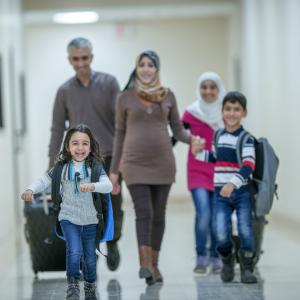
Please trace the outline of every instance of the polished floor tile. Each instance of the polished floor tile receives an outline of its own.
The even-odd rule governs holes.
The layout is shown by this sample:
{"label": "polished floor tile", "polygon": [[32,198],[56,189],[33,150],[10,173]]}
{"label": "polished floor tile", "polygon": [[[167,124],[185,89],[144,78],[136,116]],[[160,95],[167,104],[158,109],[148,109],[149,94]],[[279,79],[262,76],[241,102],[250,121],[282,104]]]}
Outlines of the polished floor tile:
{"label": "polished floor tile", "polygon": [[[134,214],[131,202],[125,202],[125,224],[122,239],[120,245],[122,259],[120,267],[116,272],[112,272],[107,269],[104,256],[100,256],[98,267],[98,287],[101,300],[215,300],[219,299],[228,300],[300,300],[300,278],[299,274],[300,260],[300,238],[282,227],[275,219],[270,221],[266,228],[263,248],[265,252],[262,257],[256,272],[259,279],[258,284],[249,285],[241,284],[239,270],[237,265],[235,280],[231,283],[224,284],[220,279],[219,275],[214,275],[209,273],[204,276],[195,276],[192,271],[195,262],[193,227],[193,209],[191,201],[187,199],[179,203],[171,200],[168,206],[166,232],[161,255],[161,269],[165,279],[164,284],[156,284],[150,287],[146,287],[145,283],[137,277],[138,269],[137,245],[135,237]],[[15,249],[10,249],[16,253],[15,261],[8,267],[4,263],[6,254],[1,252],[0,265],[5,267],[0,276],[0,299],[17,300],[31,300],[64,299],[66,282],[64,272],[47,272],[39,273],[37,279],[32,272],[28,247],[20,230],[20,237],[16,238]],[[104,253],[106,246],[101,246]]]}

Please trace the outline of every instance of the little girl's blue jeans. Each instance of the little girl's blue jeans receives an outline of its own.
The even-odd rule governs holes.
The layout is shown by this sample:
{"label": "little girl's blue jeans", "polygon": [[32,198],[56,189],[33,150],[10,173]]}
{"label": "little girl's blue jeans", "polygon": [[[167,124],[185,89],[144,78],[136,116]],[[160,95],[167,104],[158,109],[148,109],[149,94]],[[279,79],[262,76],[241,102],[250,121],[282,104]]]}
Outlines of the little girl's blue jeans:
{"label": "little girl's blue jeans", "polygon": [[96,282],[96,260],[97,224],[93,224],[81,226],[82,225],[76,225],[66,220],[62,220],[60,223],[64,236],[66,244],[66,257],[67,277],[73,277],[79,279],[81,275],[80,271],[80,267],[81,257],[83,257],[83,270],[84,280],[90,282]]}

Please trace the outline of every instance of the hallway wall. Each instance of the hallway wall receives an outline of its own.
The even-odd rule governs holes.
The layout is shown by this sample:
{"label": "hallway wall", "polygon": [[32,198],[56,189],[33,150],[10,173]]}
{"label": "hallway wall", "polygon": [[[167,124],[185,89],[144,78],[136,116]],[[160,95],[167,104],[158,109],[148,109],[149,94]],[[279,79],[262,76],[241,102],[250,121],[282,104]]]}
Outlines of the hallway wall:
{"label": "hallway wall", "polygon": [[21,128],[20,119],[20,92],[19,77],[22,71],[22,61],[20,52],[21,32],[21,17],[20,4],[18,0],[2,0],[0,3],[0,34],[1,40],[0,44],[1,72],[1,88],[3,121],[4,127],[0,129],[0,160],[1,170],[0,174],[1,190],[0,230],[0,245],[1,243],[0,255],[6,257],[5,262],[9,263],[13,258],[13,248],[10,244],[15,243],[15,234],[17,226],[21,224],[20,203],[18,196],[18,173],[19,159],[21,159],[21,150],[17,142],[22,142],[20,138],[17,141],[16,134],[20,133]]}
{"label": "hallway wall", "polygon": [[274,200],[274,213],[284,216],[288,221],[300,222],[300,203],[298,195],[299,166],[298,157],[300,150],[299,129],[298,119],[299,119],[300,104],[299,100],[300,96],[299,74],[300,66],[300,21],[299,17],[300,7],[300,2],[296,0],[267,0],[263,1],[255,0],[243,0],[242,21],[243,52],[242,61],[242,77],[243,89],[248,97],[249,103],[249,113],[247,123],[252,132],[258,136],[266,136],[274,146],[280,160],[280,165],[278,181],[279,185],[279,201]]}

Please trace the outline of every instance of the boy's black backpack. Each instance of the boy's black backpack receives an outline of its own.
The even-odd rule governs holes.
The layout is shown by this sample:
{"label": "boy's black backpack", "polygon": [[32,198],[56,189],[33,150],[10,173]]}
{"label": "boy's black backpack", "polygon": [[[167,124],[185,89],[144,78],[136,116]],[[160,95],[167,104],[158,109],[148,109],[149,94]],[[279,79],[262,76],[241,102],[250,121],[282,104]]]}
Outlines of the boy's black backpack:
{"label": "boy's black backpack", "polygon": [[[257,139],[247,131],[243,130],[240,134],[238,138],[236,147],[238,163],[242,167],[242,150],[245,144],[249,137],[252,137],[254,140],[256,161],[255,164],[255,168],[252,179],[250,182],[251,191],[253,196],[254,202],[254,212],[257,217],[263,216],[269,213],[272,207],[274,195],[277,197],[277,190],[276,177],[279,165],[279,160],[273,148],[270,144],[266,138],[261,138]],[[214,142],[216,146],[223,130],[219,129],[215,134]]]}
{"label": "boy's black backpack", "polygon": [[[108,211],[108,207],[107,194],[102,194],[95,192],[92,193],[93,198],[93,202],[97,213],[98,222],[99,220],[97,231],[97,240],[100,241],[103,235],[106,224],[107,217]],[[60,192],[60,188],[61,176],[64,164],[63,162],[57,162],[52,171],[52,182],[51,197],[54,204],[53,207],[53,211],[56,216],[58,216],[62,199]],[[100,163],[93,159],[91,169],[91,182],[98,182],[103,167]],[[56,230],[59,236],[63,236],[61,229],[58,222]],[[99,243],[96,244],[99,245]]]}

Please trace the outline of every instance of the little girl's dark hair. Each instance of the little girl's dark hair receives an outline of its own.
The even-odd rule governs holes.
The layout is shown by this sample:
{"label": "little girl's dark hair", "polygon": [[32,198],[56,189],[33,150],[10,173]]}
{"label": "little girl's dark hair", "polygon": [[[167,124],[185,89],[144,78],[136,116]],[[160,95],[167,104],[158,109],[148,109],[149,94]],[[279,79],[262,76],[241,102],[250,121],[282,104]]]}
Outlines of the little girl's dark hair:
{"label": "little girl's dark hair", "polygon": [[89,155],[86,160],[87,160],[88,165],[91,166],[92,160],[95,159],[100,162],[102,163],[104,162],[104,158],[101,154],[100,147],[98,143],[94,137],[90,129],[87,125],[83,124],[79,124],[79,125],[72,127],[68,130],[64,139],[63,145],[62,149],[58,155],[58,161],[60,161],[64,163],[66,163],[72,160],[71,154],[68,150],[69,144],[71,138],[74,133],[79,132],[84,133],[88,135],[90,140],[90,149],[91,151]]}

